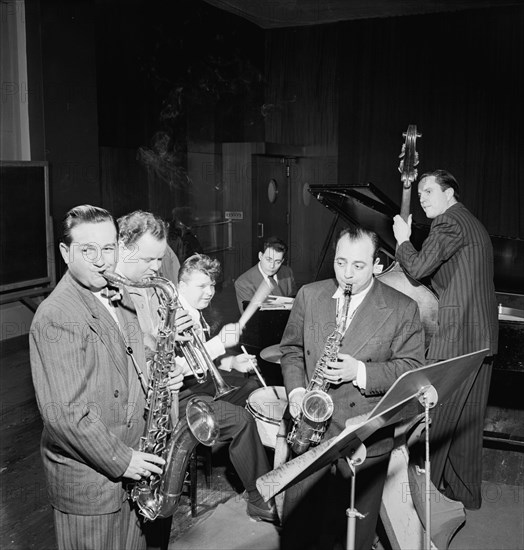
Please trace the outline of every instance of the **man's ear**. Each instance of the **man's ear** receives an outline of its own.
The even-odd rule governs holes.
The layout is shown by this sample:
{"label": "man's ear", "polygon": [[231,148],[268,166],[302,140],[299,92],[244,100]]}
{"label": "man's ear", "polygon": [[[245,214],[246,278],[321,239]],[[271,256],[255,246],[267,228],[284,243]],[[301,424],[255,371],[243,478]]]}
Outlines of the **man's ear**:
{"label": "man's ear", "polygon": [[66,265],[68,265],[71,263],[72,259],[70,256],[70,247],[65,244],[66,243],[60,242],[59,245],[59,249],[62,257]]}
{"label": "man's ear", "polygon": [[120,262],[124,262],[129,261],[132,257],[133,253],[131,252],[133,251],[132,247],[128,248],[120,238],[118,241],[118,254],[117,261]]}
{"label": "man's ear", "polygon": [[376,257],[374,262],[373,265],[373,274],[377,275],[383,272],[383,267],[384,267],[380,262],[380,258]]}
{"label": "man's ear", "polygon": [[264,253],[260,252],[258,254],[258,259],[261,260],[262,260],[263,256],[263,254]]}
{"label": "man's ear", "polygon": [[448,201],[449,201],[453,198],[455,193],[453,188],[450,187],[445,189],[445,193]]}

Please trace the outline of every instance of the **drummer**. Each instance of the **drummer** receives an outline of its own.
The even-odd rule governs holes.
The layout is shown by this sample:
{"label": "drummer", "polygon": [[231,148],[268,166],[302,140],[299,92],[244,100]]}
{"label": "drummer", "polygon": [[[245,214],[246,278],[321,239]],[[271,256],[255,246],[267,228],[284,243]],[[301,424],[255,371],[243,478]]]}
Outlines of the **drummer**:
{"label": "drummer", "polygon": [[[257,380],[244,376],[250,369],[254,357],[245,355],[226,357],[221,363],[224,382],[238,389],[210,403],[218,422],[220,430],[219,442],[229,442],[229,456],[246,490],[247,514],[254,519],[276,523],[278,518],[273,506],[266,504],[256,488],[256,479],[270,470],[268,457],[260,439],[255,419],[245,408],[247,397],[260,386]],[[209,305],[215,292],[215,283],[220,271],[220,263],[204,255],[196,254],[186,260],[179,271],[179,299],[185,311],[185,318],[189,315],[192,319],[186,322],[177,318],[177,329],[194,325],[212,359],[217,359],[239,341],[239,324],[226,324],[216,337],[209,339],[209,327],[200,312]],[[118,221],[120,234],[118,272],[135,283],[156,275],[167,246],[167,226],[162,219],[149,212],[137,211],[122,217]],[[155,348],[159,322],[158,309],[159,302],[153,289],[128,287],[136,309],[140,325],[145,334],[145,341]],[[199,384],[181,357],[177,362],[184,370],[184,384],[179,394],[180,411],[182,415],[189,398],[195,395],[215,396],[216,388],[209,375],[204,383]]]}

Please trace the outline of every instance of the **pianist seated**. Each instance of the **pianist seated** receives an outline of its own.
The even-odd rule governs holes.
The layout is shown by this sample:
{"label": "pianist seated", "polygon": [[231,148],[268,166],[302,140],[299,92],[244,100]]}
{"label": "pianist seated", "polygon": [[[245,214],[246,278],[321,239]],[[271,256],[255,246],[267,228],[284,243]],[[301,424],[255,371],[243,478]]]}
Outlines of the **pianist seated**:
{"label": "pianist seated", "polygon": [[292,269],[284,263],[287,250],[287,245],[280,239],[276,237],[270,237],[264,242],[262,251],[258,253],[259,262],[254,266],[237,278],[235,282],[235,288],[236,296],[240,312],[243,313],[243,302],[249,302],[253,297],[260,284],[265,280],[272,288],[271,295],[288,297],[295,296],[296,292],[296,287]]}

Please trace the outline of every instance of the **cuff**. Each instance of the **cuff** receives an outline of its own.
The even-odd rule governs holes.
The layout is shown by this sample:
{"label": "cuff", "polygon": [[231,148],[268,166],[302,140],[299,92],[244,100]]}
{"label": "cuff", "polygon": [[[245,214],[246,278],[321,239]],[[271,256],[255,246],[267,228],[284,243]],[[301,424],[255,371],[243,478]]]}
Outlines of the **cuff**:
{"label": "cuff", "polygon": [[225,348],[218,335],[204,343],[204,347],[205,347],[208,353],[213,360],[220,356],[225,354],[226,352]]}
{"label": "cuff", "polygon": [[354,385],[363,390],[367,389],[366,388],[367,377],[365,364],[361,361],[358,361],[358,366],[357,375],[354,381],[353,382]]}

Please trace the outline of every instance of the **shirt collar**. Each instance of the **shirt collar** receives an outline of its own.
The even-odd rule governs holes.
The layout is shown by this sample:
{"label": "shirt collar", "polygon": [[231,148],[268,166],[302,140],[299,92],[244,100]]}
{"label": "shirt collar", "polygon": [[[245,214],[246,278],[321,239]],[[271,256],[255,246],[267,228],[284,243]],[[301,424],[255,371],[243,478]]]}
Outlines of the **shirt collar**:
{"label": "shirt collar", "polygon": [[[363,291],[356,295],[352,295],[351,299],[353,304],[360,304],[372,288],[374,284],[374,277],[373,277],[370,285]],[[334,299],[338,299],[343,297],[344,291],[339,285],[332,297]]]}
{"label": "shirt collar", "polygon": [[260,272],[265,280],[269,282],[271,286],[274,286],[278,281],[278,277],[276,273],[271,277],[270,277],[262,270],[260,262],[257,264]]}

